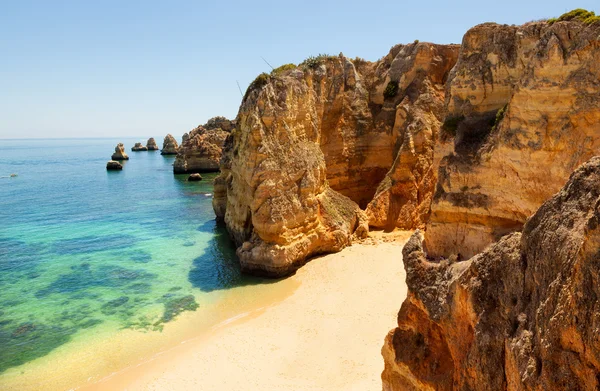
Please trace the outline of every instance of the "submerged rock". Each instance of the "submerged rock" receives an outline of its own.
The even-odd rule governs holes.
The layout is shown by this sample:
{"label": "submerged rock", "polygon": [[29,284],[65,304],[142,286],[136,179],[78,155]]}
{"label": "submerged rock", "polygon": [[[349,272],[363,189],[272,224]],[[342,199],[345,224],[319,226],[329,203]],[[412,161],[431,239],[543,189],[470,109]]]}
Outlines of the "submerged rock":
{"label": "submerged rock", "polygon": [[123,160],[128,160],[129,158],[127,154],[125,153],[124,146],[121,142],[115,147],[115,151],[111,157],[112,160],[118,160],[116,161]]}
{"label": "submerged rock", "polygon": [[170,134],[167,134],[164,139],[163,143],[163,147],[161,151],[161,155],[176,155],[178,151],[179,147],[177,142],[175,138]]}
{"label": "submerged rock", "polygon": [[148,151],[148,148],[141,143],[137,142],[139,143],[135,143],[135,145],[130,149],[133,151]]}
{"label": "submerged rock", "polygon": [[175,174],[188,173],[219,172],[219,163],[222,156],[222,149],[226,138],[231,130],[235,125],[235,121],[230,121],[223,117],[216,117],[211,119],[204,125],[199,126],[183,136],[182,143],[178,150],[177,156],[173,165]]}
{"label": "submerged rock", "polygon": [[159,150],[159,148],[154,138],[149,138],[146,146],[148,151],[154,151]]}
{"label": "submerged rock", "polygon": [[565,186],[525,222],[522,233],[509,234],[483,252],[462,263],[449,260],[431,262],[422,246],[423,238],[420,232],[415,233],[403,249],[408,295],[398,314],[398,327],[388,334],[382,351],[386,367],[382,375],[384,390],[600,390],[600,345],[598,341],[600,324],[600,285],[598,281],[600,266],[600,158],[595,157],[575,171]]}
{"label": "submerged rock", "polygon": [[108,162],[107,161],[106,169],[109,170],[122,170],[123,168],[122,164],[117,161],[113,160],[112,160]]}
{"label": "submerged rock", "polygon": [[201,181],[203,179],[202,176],[198,173],[194,173],[190,175],[187,180],[190,181]]}

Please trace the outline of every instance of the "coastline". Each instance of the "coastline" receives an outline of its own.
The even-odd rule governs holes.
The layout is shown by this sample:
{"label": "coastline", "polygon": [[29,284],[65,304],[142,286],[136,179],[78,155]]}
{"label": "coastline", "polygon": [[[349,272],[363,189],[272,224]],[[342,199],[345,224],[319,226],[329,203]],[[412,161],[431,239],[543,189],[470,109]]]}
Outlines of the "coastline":
{"label": "coastline", "polygon": [[191,339],[184,340],[151,358],[130,366],[101,380],[77,389],[85,391],[120,390],[183,390],[192,389],[215,390],[262,390],[266,389],[295,390],[380,390],[383,359],[380,353],[384,335],[395,326],[399,303],[406,295],[405,277],[401,253],[402,246],[410,236],[410,232],[397,231],[391,234],[373,233],[365,242],[352,245],[340,252],[319,257],[302,268],[293,276],[273,284],[280,287],[296,286],[288,296],[231,317]]}

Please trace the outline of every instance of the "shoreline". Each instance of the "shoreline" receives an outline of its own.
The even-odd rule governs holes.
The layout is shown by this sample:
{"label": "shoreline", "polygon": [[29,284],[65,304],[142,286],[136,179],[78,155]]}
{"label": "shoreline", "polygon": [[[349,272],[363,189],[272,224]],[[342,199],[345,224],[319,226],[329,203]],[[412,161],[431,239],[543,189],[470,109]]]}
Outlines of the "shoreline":
{"label": "shoreline", "polygon": [[281,299],[228,318],[195,337],[181,341],[168,349],[95,382],[76,389],[84,391],[123,390],[185,390],[192,389],[215,390],[262,390],[266,389],[295,390],[380,390],[383,361],[380,351],[388,331],[396,326],[397,311],[407,292],[401,251],[411,232],[396,231],[390,235],[374,231],[365,242],[354,244],[338,253],[325,255],[312,260],[290,277],[274,284],[281,286],[288,284],[297,285],[291,294]]}

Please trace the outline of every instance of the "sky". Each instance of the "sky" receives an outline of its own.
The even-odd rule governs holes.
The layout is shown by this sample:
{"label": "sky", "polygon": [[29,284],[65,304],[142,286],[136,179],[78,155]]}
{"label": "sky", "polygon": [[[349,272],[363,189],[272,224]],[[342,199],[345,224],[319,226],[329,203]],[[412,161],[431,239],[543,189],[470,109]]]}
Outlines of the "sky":
{"label": "sky", "polygon": [[576,7],[599,11],[597,1],[549,1],[504,0],[498,2],[454,1],[293,1],[126,1],[59,1],[0,0],[0,138],[135,137],[155,137],[160,141],[168,132],[178,137],[215,115],[235,118],[241,99],[238,81],[243,91],[259,73],[271,71],[261,56],[275,67],[287,63],[299,63],[310,55],[343,53],[349,57],[360,57],[373,61],[385,56],[393,45],[417,40],[441,43],[460,43],[465,32],[476,24],[492,21],[505,24],[521,24],[532,20],[557,16]]}

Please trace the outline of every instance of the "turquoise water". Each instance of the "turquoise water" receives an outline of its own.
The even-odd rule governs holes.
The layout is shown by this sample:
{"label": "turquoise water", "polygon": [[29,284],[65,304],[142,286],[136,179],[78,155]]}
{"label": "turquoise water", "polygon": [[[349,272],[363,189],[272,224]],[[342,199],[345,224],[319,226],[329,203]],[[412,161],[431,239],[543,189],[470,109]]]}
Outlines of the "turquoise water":
{"label": "turquoise water", "polygon": [[[0,178],[0,378],[5,371],[46,355],[81,333],[100,328],[147,330],[159,331],[182,311],[195,311],[211,304],[202,300],[204,293],[259,282],[258,280],[241,275],[229,240],[221,228],[215,225],[211,202],[213,175],[207,174],[202,182],[186,182],[186,176],[175,176],[172,172],[173,157],[162,157],[159,152],[130,152],[134,139],[62,139],[58,140],[0,140],[0,176],[19,174],[14,178]],[[131,160],[124,162],[124,171],[106,171],[105,166],[117,142],[125,142]]]}

